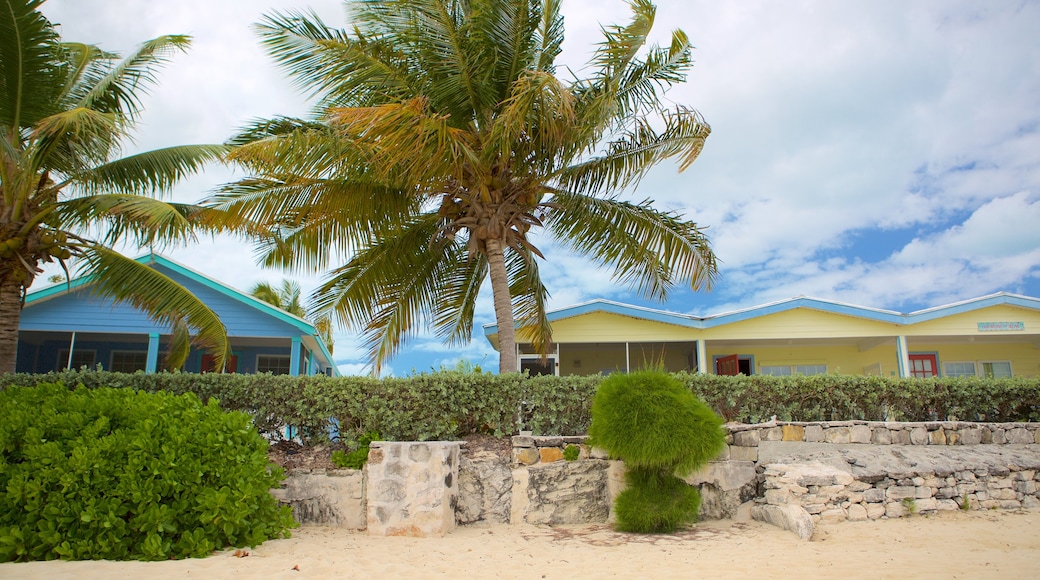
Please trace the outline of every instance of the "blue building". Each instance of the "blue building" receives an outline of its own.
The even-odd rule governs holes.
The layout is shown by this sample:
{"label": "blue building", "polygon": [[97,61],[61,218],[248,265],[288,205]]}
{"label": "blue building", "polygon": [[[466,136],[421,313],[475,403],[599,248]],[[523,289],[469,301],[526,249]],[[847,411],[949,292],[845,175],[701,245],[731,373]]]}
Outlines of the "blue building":
{"label": "blue building", "polygon": [[[170,339],[170,328],[157,325],[148,315],[129,304],[95,296],[90,291],[90,277],[83,278],[28,293],[20,322],[16,371],[39,373],[69,368],[96,367],[118,372],[153,371],[159,368]],[[162,256],[152,254],[136,259],[140,263],[149,265],[188,289],[216,313],[226,328],[232,352],[225,368],[227,372],[249,373],[268,372],[293,375],[338,374],[331,354],[313,324],[203,275]],[[213,356],[193,348],[182,370],[189,372],[214,372]]]}

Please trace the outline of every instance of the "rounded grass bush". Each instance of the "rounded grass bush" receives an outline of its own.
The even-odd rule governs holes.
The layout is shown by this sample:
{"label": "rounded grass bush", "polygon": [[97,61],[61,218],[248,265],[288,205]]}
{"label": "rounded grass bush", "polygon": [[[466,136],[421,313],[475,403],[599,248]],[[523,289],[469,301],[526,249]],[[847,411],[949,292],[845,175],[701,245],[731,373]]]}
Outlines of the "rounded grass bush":
{"label": "rounded grass bush", "polygon": [[641,371],[625,375],[611,375],[600,384],[592,403],[592,422],[589,430],[590,442],[625,462],[627,488],[616,498],[615,511],[618,530],[642,533],[668,533],[696,520],[700,504],[700,492],[675,475],[684,476],[707,463],[723,450],[725,442],[721,419],[676,378],[662,371]]}
{"label": "rounded grass bush", "polygon": [[603,380],[595,394],[592,405],[592,421],[589,431],[591,443],[624,460],[627,467],[666,468],[683,476],[702,466],[719,454],[724,448],[724,433],[722,429],[722,420],[681,382],[673,376],[661,371],[640,371],[628,374],[614,374]]}
{"label": "rounded grass bush", "polygon": [[295,527],[290,508],[278,504],[269,491],[283,479],[281,469],[272,467],[267,458],[268,443],[260,436],[245,413],[221,411],[214,399],[204,406],[194,394],[177,395],[108,388],[70,390],[59,383],[13,389],[0,392],[0,508],[0,561],[65,559],[156,560],[204,556],[217,549],[258,544],[270,538],[288,536],[288,528]]}
{"label": "rounded grass bush", "polygon": [[633,468],[626,472],[625,477],[627,487],[617,496],[615,504],[616,527],[619,531],[639,533],[672,533],[687,524],[695,522],[700,507],[701,497],[698,488],[689,485],[683,480],[655,469]]}

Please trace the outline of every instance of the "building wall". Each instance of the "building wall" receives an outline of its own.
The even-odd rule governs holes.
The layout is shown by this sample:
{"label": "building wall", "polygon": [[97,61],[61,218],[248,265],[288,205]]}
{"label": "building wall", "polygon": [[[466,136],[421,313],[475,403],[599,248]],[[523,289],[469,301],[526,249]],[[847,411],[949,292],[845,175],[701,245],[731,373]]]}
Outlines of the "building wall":
{"label": "building wall", "polygon": [[645,320],[604,312],[595,312],[552,322],[554,341],[561,343],[616,343],[650,341],[683,341],[696,340],[697,330],[680,326]]}

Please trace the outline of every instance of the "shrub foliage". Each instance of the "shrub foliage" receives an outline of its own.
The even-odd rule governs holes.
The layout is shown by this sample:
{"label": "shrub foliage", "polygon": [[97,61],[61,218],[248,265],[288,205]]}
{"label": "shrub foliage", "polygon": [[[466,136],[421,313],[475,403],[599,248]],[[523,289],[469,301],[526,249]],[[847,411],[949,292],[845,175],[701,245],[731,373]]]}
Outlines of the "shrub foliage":
{"label": "shrub foliage", "polygon": [[593,400],[590,443],[625,461],[627,487],[616,498],[617,529],[624,531],[643,533],[669,533],[696,519],[700,503],[699,491],[675,475],[685,476],[717,456],[725,446],[722,420],[697,398],[674,376],[659,371],[643,371],[627,375],[613,375],[602,382]]}
{"label": "shrub foliage", "polygon": [[[368,377],[297,377],[264,375],[161,373],[120,374],[101,371],[67,371],[40,375],[0,374],[0,389],[44,383],[82,384],[88,387],[122,387],[151,392],[194,393],[202,400],[218,399],[223,409],[247,412],[263,435],[277,440],[285,425],[293,425],[305,443],[320,441],[337,429],[347,441],[356,441],[368,431],[378,431],[388,440],[448,440],[476,432],[503,435],[514,434],[522,401],[525,415],[524,426],[541,435],[578,435],[590,429],[592,399],[603,377],[534,377],[450,371],[379,380]],[[725,420],[752,423],[770,419],[806,421],[855,419],[905,421],[943,420],[1040,421],[1040,377],[1018,377],[1006,379],[900,379],[885,377],[826,375],[782,377],[679,374],[674,376]]]}
{"label": "shrub foliage", "polygon": [[267,458],[268,443],[257,432],[247,414],[223,412],[214,400],[204,406],[196,396],[106,388],[71,390],[60,384],[46,384],[35,387],[16,387],[0,392],[0,551],[0,561],[67,559],[157,560],[204,556],[222,547],[253,545],[285,535],[294,524],[289,507],[280,507],[269,491],[283,478],[280,469],[271,467]]}

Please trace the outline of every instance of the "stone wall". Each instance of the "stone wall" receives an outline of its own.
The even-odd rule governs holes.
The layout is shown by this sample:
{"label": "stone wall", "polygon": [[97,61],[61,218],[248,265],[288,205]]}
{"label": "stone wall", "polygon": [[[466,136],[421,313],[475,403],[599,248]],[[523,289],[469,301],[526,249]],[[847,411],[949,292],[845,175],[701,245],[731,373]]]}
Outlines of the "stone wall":
{"label": "stone wall", "polygon": [[366,507],[365,478],[364,473],[359,470],[294,469],[289,472],[280,489],[272,490],[272,494],[281,502],[292,507],[295,518],[301,523],[361,530],[365,529],[367,524]]}
{"label": "stone wall", "polygon": [[[906,423],[849,421],[845,422],[773,422],[756,425],[727,425],[727,446],[719,458],[685,479],[702,490],[702,519],[732,518],[739,505],[755,499],[754,515],[808,537],[817,522],[876,519],[953,509],[1040,508],[1040,423],[991,424],[959,422]],[[458,443],[373,443],[366,471],[345,470],[313,472],[293,470],[282,489],[272,491],[281,501],[292,505],[299,521],[391,534],[436,535],[448,532],[458,522],[561,524],[611,521],[613,500],[623,486],[624,465],[585,443],[586,437],[514,437],[511,463],[493,455],[461,456]],[[578,460],[565,461],[565,450],[572,445],[578,447]]]}

